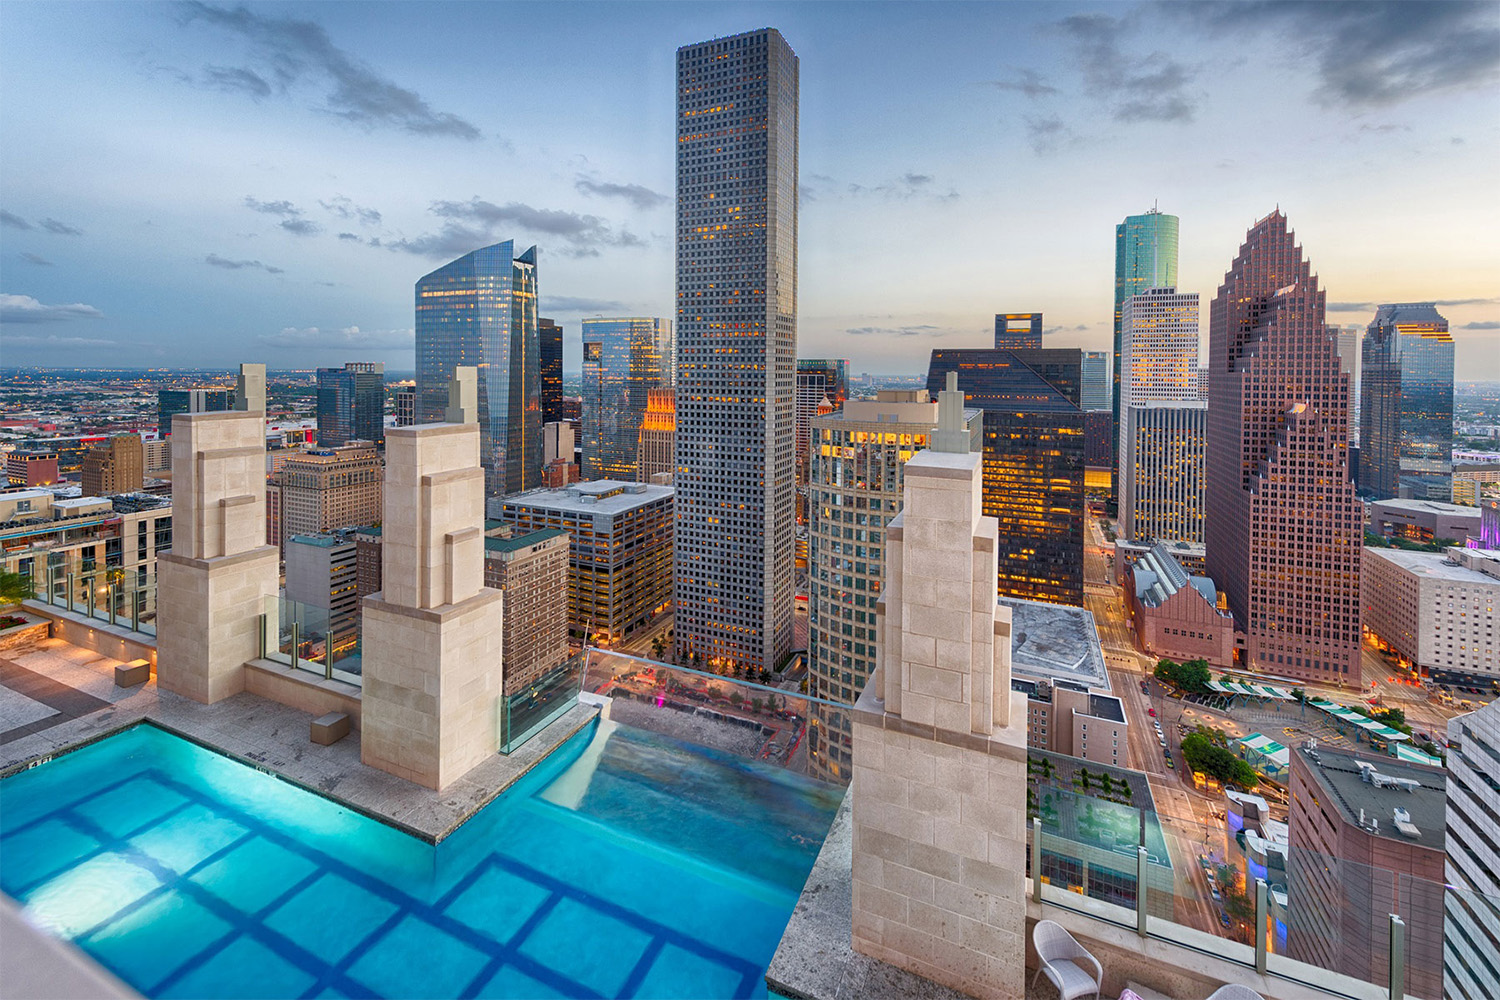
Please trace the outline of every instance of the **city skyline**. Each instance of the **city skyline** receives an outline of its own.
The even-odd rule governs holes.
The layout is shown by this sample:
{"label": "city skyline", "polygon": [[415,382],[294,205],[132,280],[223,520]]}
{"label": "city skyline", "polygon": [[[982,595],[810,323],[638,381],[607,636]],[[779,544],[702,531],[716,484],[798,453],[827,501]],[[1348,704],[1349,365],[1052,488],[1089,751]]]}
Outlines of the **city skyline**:
{"label": "city skyline", "polygon": [[[229,366],[248,347],[276,368],[325,366],[359,356],[405,370],[413,336],[407,288],[434,265],[503,238],[539,244],[549,276],[539,306],[568,330],[565,370],[580,371],[578,321],[585,315],[669,315],[672,291],[671,54],[678,44],[774,23],[810,61],[804,88],[801,353],[853,359],[852,371],[919,373],[930,349],[971,344],[1023,287],[1028,306],[1048,312],[1048,346],[1110,347],[1113,225],[1156,204],[1182,219],[1179,288],[1206,295],[1222,278],[1222,251],[1273,204],[1292,212],[1320,254],[1332,322],[1368,324],[1378,302],[1435,301],[1452,322],[1459,371],[1500,379],[1500,246],[1494,237],[1500,209],[1486,187],[1500,134],[1472,123],[1494,119],[1496,56],[1477,40],[1495,35],[1491,8],[1432,4],[1330,9],[1319,19],[1290,4],[1256,23],[1240,8],[1059,5],[871,6],[856,23],[832,5],[679,7],[464,8],[473,30],[453,39],[433,6],[74,6],[10,5],[0,81],[29,99],[4,107],[3,311],[7,364],[79,365],[105,350],[119,363]],[[533,107],[497,111],[474,98],[490,62],[546,80]],[[546,70],[547,39],[567,37],[592,54],[590,75],[562,77]],[[1238,135],[1273,124],[1300,155],[1281,162],[1244,150]],[[1269,91],[1276,116],[1247,122],[1236,112],[1250,92]],[[850,269],[845,245],[860,246],[860,267]],[[997,228],[1025,238],[994,241]],[[989,166],[1004,154],[1003,180]]]}

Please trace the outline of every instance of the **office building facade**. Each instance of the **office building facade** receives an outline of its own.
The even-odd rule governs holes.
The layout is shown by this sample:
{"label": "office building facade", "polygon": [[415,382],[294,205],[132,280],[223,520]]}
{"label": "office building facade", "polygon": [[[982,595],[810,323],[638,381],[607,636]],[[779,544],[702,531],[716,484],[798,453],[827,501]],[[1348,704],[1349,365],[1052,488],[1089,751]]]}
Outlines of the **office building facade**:
{"label": "office building facade", "polygon": [[1164,401],[1186,402],[1199,399],[1197,372],[1199,333],[1199,296],[1195,293],[1179,293],[1174,287],[1148,289],[1125,300],[1122,306],[1119,391],[1120,395],[1119,425],[1116,451],[1121,463],[1117,479],[1121,495],[1131,491],[1133,485],[1124,481],[1131,469],[1124,463],[1129,446],[1128,413],[1134,404]]}
{"label": "office building facade", "polygon": [[370,445],[355,445],[337,449],[316,449],[289,457],[282,466],[277,479],[279,526],[276,532],[284,551],[287,539],[294,535],[318,535],[339,528],[355,528],[382,521],[384,470],[379,453]]}
{"label": "office building facade", "polygon": [[1081,408],[1086,412],[1107,411],[1111,410],[1112,388],[1112,377],[1111,354],[1105,351],[1082,351],[1081,372],[1082,383],[1081,398]]}
{"label": "office building facade", "polygon": [[1245,635],[1244,667],[1306,680],[1360,684],[1359,576],[1364,513],[1348,477],[1348,376],[1342,372],[1336,343],[1324,326],[1325,296],[1279,210],[1259,221],[1249,232],[1211,306],[1205,510],[1206,572],[1225,593],[1238,629]]}
{"label": "office building facade", "polygon": [[1365,549],[1362,572],[1361,599],[1365,627],[1378,644],[1438,683],[1480,687],[1488,693],[1500,680],[1500,551],[1452,546],[1442,553],[1373,548]]}
{"label": "office building facade", "polygon": [[569,562],[569,537],[566,531],[554,528],[515,534],[506,526],[485,534],[484,586],[505,593],[502,633],[503,693],[510,695],[524,690],[569,657],[569,606],[562,598],[568,588]]}
{"label": "office building facade", "polygon": [[172,417],[179,413],[220,412],[231,410],[233,401],[233,390],[219,387],[202,387],[187,389],[166,389],[158,391],[158,436],[166,438],[171,432]]}
{"label": "office building facade", "polygon": [[1115,427],[1113,438],[1119,441],[1119,426],[1122,416],[1120,385],[1122,374],[1122,340],[1124,304],[1129,298],[1154,288],[1175,288],[1177,283],[1179,221],[1177,216],[1163,214],[1154,208],[1145,214],[1128,216],[1116,226],[1113,337],[1112,413]]}
{"label": "office building facade", "polygon": [[994,347],[1009,349],[1042,349],[1043,313],[1035,313],[996,314]]}
{"label": "office building facade", "polygon": [[1404,497],[1443,499],[1451,498],[1454,359],[1454,345],[1446,319],[1437,312],[1434,303],[1381,304],[1365,335],[1362,349],[1360,459],[1360,490],[1377,498]]}
{"label": "office building facade", "polygon": [[1360,440],[1361,420],[1362,346],[1364,328],[1355,323],[1330,328],[1336,332],[1342,369],[1350,378],[1350,427],[1351,445],[1357,446]]}
{"label": "office building facade", "polygon": [[395,388],[394,393],[395,426],[410,426],[415,424],[416,402],[416,390],[414,385],[400,385]]}
{"label": "office building facade", "polygon": [[285,545],[285,598],[294,605],[289,613],[300,623],[303,638],[322,632],[325,648],[352,646],[358,633],[359,608],[358,575],[358,548],[352,533],[326,533],[310,535],[291,535]]}
{"label": "office building facade", "polygon": [[646,410],[641,423],[636,462],[638,481],[652,483],[661,475],[671,476],[673,470],[676,429],[675,391],[670,388],[649,391]]}
{"label": "office building facade", "polygon": [[638,481],[637,455],[643,422],[651,391],[671,387],[675,378],[671,368],[673,353],[671,320],[638,317],[583,319],[582,480],[611,479],[623,481]]}
{"label": "office building facade", "polygon": [[[902,507],[905,461],[928,446],[938,420],[938,403],[925,391],[881,390],[875,400],[850,400],[838,411],[811,419],[811,480],[808,493],[809,692],[820,699],[852,705],[876,666],[876,605],[882,590],[885,565],[885,528]],[[808,730],[810,769],[814,775],[843,783],[851,775],[852,722],[846,711],[814,703],[812,711],[815,722]],[[967,410],[965,416],[973,452],[982,448],[982,418],[979,410]]]}
{"label": "office building facade", "polygon": [[339,368],[318,368],[317,373],[317,436],[319,446],[325,448],[341,447],[352,441],[367,441],[379,448],[384,448],[384,421],[385,399],[384,367],[382,363],[350,362]]}
{"label": "office building facade", "polygon": [[766,29],[682,47],[677,54],[677,343],[678,349],[674,640],[680,657],[697,656],[707,665],[775,668],[791,650],[795,529],[795,369],[797,337],[798,59],[779,31]]}
{"label": "office building facade", "polygon": [[1203,543],[1207,414],[1207,402],[1193,401],[1135,403],[1127,409],[1123,424],[1126,434],[1125,453],[1120,466],[1119,533],[1128,540]]}
{"label": "office building facade", "polygon": [[809,452],[811,421],[825,410],[835,411],[843,406],[848,396],[848,361],[844,359],[819,359],[799,358],[797,362],[796,385],[796,416],[797,482],[799,487],[805,487],[809,480]]}
{"label": "office building facade", "polygon": [[1447,728],[1448,747],[1444,878],[1449,888],[1445,896],[1443,970],[1446,995],[1457,1000],[1472,1000],[1500,996],[1500,849],[1494,832],[1500,829],[1500,701],[1449,721]]}
{"label": "office building facade", "polygon": [[1081,352],[1075,349],[1011,350],[933,350],[930,361],[927,390],[933,395],[944,387],[947,372],[955,371],[969,406],[983,410],[983,506],[985,515],[1000,520],[998,593],[1003,597],[1083,605],[1084,487],[1084,414],[1079,405]]}
{"label": "office building facade", "polygon": [[603,480],[573,484],[559,489],[540,489],[488,502],[488,512],[521,533],[549,529],[565,530],[571,537],[568,594],[572,640],[607,647],[648,627],[672,605],[673,488],[661,486]]}
{"label": "office building facade", "polygon": [[542,424],[540,358],[537,307],[537,248],[533,246],[517,255],[511,240],[473,251],[428,274],[416,283],[416,420],[421,423],[443,422],[448,399],[448,385],[457,366],[476,366],[479,372],[477,405],[481,437],[481,463],[485,472],[487,496],[496,496],[525,490],[539,484],[542,466]]}
{"label": "office building facade", "polygon": [[543,424],[561,420],[563,389],[563,328],[551,319],[538,318],[539,340],[539,367],[541,382],[541,403]]}
{"label": "office building facade", "polygon": [[52,485],[61,481],[59,466],[59,457],[56,452],[46,451],[33,452],[13,451],[6,455],[6,474],[8,485],[12,487],[31,487]]}
{"label": "office building facade", "polygon": [[82,466],[82,492],[84,496],[103,496],[140,491],[144,484],[144,450],[141,438],[137,435],[117,435],[103,445],[94,447],[85,455]]}

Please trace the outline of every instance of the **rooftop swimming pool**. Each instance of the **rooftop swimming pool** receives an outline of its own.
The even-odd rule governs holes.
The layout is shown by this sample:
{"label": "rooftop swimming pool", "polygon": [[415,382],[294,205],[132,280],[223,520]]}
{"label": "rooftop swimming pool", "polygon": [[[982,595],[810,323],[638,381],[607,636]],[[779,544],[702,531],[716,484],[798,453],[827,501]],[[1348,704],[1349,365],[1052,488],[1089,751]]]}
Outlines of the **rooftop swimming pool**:
{"label": "rooftop swimming pool", "polygon": [[724,997],[765,997],[764,973],[835,813],[843,788],[602,720],[580,733],[436,847],[272,776],[144,723],[0,782],[0,889],[20,903],[29,922],[75,943],[147,997]]}

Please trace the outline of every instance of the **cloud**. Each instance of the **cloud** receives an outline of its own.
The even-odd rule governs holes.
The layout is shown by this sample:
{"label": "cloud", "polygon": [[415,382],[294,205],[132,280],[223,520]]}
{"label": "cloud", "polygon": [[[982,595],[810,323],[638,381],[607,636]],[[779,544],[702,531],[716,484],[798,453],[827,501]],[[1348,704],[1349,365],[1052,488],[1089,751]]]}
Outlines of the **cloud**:
{"label": "cloud", "polygon": [[946,328],[930,325],[911,325],[894,327],[869,327],[847,328],[844,332],[850,335],[857,336],[910,337],[942,337],[953,331]]}
{"label": "cloud", "polygon": [[286,200],[271,202],[260,201],[250,196],[245,196],[244,203],[247,207],[257,212],[295,218],[303,213],[290,202]]}
{"label": "cloud", "polygon": [[297,235],[305,236],[319,234],[323,228],[310,220],[294,218],[282,219],[279,224],[280,228]]}
{"label": "cloud", "polygon": [[1500,321],[1488,320],[1486,321],[1474,321],[1463,325],[1459,329],[1468,330],[1500,330]]}
{"label": "cloud", "polygon": [[466,202],[442,201],[433,203],[428,210],[445,220],[439,231],[412,239],[400,239],[383,243],[389,248],[429,257],[456,257],[497,241],[505,229],[518,229],[533,234],[558,238],[563,244],[562,254],[573,257],[597,257],[603,247],[642,247],[647,241],[623,229],[617,232],[598,217],[554,209],[540,209],[519,203],[495,204],[475,197]]}
{"label": "cloud", "polygon": [[539,312],[547,314],[558,313],[617,313],[629,311],[627,304],[616,300],[563,296],[546,296],[539,304]]}
{"label": "cloud", "polygon": [[1253,31],[1265,32],[1315,60],[1319,82],[1314,96],[1324,103],[1358,107],[1393,106],[1428,93],[1456,89],[1480,89],[1500,78],[1500,26],[1493,3],[1482,0],[1429,0],[1423,3],[1293,2],[1258,2],[1227,4],[1170,4],[1164,9],[1218,38]]}
{"label": "cloud", "polygon": [[81,230],[49,217],[41,220],[40,224],[42,228],[54,234],[72,236],[80,236],[84,234]]}
{"label": "cloud", "polygon": [[1387,134],[1397,132],[1410,132],[1412,128],[1408,125],[1389,123],[1383,123],[1378,125],[1366,124],[1361,124],[1359,128],[1359,132],[1368,133]]}
{"label": "cloud", "polygon": [[211,252],[205,259],[206,263],[215,267],[232,270],[247,269],[259,269],[271,274],[283,274],[285,270],[268,265],[258,260],[237,260],[225,258]]}
{"label": "cloud", "polygon": [[1029,99],[1035,100],[1047,96],[1054,95],[1059,92],[1057,88],[1046,83],[1044,77],[1033,69],[1020,69],[1013,81],[999,80],[986,81],[988,85],[1000,90],[1019,92]]}
{"label": "cloud", "polygon": [[382,220],[382,215],[379,211],[360,206],[347,197],[339,194],[328,201],[319,201],[320,205],[327,211],[341,219],[348,220],[358,220],[361,224],[370,225],[379,225]]}
{"label": "cloud", "polygon": [[657,208],[670,202],[670,197],[637,184],[621,184],[596,181],[579,174],[574,186],[580,193],[593,196],[618,198],[628,201],[637,209],[645,211]]}
{"label": "cloud", "polygon": [[0,294],[0,323],[32,324],[58,322],[80,319],[91,319],[102,318],[104,314],[96,308],[82,303],[47,305],[30,296],[11,294]]}
{"label": "cloud", "polygon": [[959,198],[959,194],[951,188],[944,192],[940,192],[934,187],[935,179],[932,175],[908,170],[900,176],[869,188],[856,183],[847,184],[846,190],[851,196],[871,195],[893,200],[904,201],[919,197],[929,198],[936,201],[951,201]]}
{"label": "cloud", "polygon": [[414,332],[412,328],[385,330],[362,330],[357,325],[334,330],[323,330],[317,327],[300,328],[286,327],[277,332],[257,336],[257,341],[265,346],[317,350],[384,350],[410,348],[414,342]]}
{"label": "cloud", "polygon": [[1122,49],[1120,40],[1134,28],[1130,18],[1116,18],[1106,14],[1090,13],[1068,16],[1057,25],[1072,43],[1081,66],[1087,92],[1094,97],[1111,102],[1111,115],[1117,121],[1129,123],[1150,121],[1187,123],[1195,120],[1196,102],[1187,91],[1195,73],[1160,50],[1144,55],[1127,55]]}
{"label": "cloud", "polygon": [[19,254],[20,258],[38,266],[52,267],[56,265],[53,262],[31,252],[24,252]]}
{"label": "cloud", "polygon": [[[264,16],[245,7],[223,8],[200,2],[185,4],[182,22],[202,22],[242,37],[263,69],[210,67],[205,83],[218,89],[238,90],[259,98],[274,92],[282,93],[307,80],[322,80],[327,86],[322,111],[364,128],[392,128],[417,135],[476,140],[482,136],[477,126],[452,113],[436,111],[418,94],[395,83],[333,44],[326,31],[314,21]],[[264,84],[263,93],[256,80]]]}
{"label": "cloud", "polygon": [[47,333],[21,335],[7,334],[6,344],[10,346],[70,348],[116,346],[116,341],[106,339],[94,338],[59,336]]}
{"label": "cloud", "polygon": [[1025,116],[1024,122],[1028,143],[1038,156],[1055,153],[1065,146],[1074,144],[1077,135],[1056,114],[1045,116]]}
{"label": "cloud", "polygon": [[[249,69],[241,67],[226,67],[210,66],[205,68],[199,82],[205,89],[213,89],[228,93],[245,93],[257,100],[270,96],[273,88],[263,77]],[[193,82],[189,77],[186,82]]]}
{"label": "cloud", "polygon": [[1325,307],[1327,312],[1354,312],[1369,311],[1375,309],[1375,303],[1369,302],[1328,302]]}
{"label": "cloud", "polygon": [[[1350,312],[1373,311],[1381,304],[1374,302],[1331,302],[1326,304],[1326,312]],[[1434,306],[1452,307],[1495,304],[1500,302],[1500,297],[1449,299],[1432,301]],[[1388,301],[1403,301],[1393,299]]]}
{"label": "cloud", "polygon": [[0,226],[4,226],[24,230],[30,230],[34,228],[28,221],[8,211],[0,210]]}
{"label": "cloud", "polygon": [[348,232],[341,232],[337,234],[337,238],[342,241],[363,242],[360,236],[356,234]]}
{"label": "cloud", "polygon": [[1434,304],[1438,306],[1459,306],[1484,305],[1500,303],[1500,297],[1489,297],[1485,298],[1476,298],[1456,299],[1436,300]]}

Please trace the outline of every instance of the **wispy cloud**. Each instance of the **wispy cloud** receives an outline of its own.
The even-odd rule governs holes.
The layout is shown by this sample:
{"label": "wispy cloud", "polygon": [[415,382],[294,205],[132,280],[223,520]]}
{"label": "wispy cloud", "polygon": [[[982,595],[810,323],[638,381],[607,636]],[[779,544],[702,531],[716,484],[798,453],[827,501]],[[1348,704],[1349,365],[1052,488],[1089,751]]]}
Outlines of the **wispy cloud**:
{"label": "wispy cloud", "polygon": [[1358,107],[1393,106],[1434,91],[1484,88],[1500,77],[1500,22],[1489,0],[1428,0],[1422,3],[1310,2],[1262,1],[1258,2],[1167,4],[1163,9],[1214,36],[1232,36],[1250,32],[1264,32],[1314,58],[1320,83],[1314,95],[1324,103]]}
{"label": "wispy cloud", "polygon": [[227,8],[191,1],[182,7],[184,23],[199,22],[220,28],[247,41],[255,67],[208,67],[203,78],[203,85],[260,98],[289,91],[304,81],[321,79],[328,85],[321,110],[364,128],[392,128],[418,135],[477,140],[482,136],[476,125],[457,115],[436,110],[418,94],[393,82],[334,44],[323,27],[314,21],[264,16],[243,6]]}
{"label": "wispy cloud", "polygon": [[921,337],[939,337],[947,335],[951,330],[936,325],[925,325],[889,326],[869,326],[844,329],[846,334],[863,337],[894,337],[898,338]]}
{"label": "wispy cloud", "polygon": [[1109,103],[1111,116],[1117,121],[1128,123],[1152,121],[1189,123],[1195,119],[1197,107],[1189,88],[1195,73],[1163,51],[1126,55],[1121,40],[1134,30],[1130,15],[1119,18],[1100,13],[1070,15],[1058,23],[1059,30],[1072,42],[1089,95]]}
{"label": "wispy cloud", "polygon": [[0,323],[35,324],[68,321],[78,319],[93,319],[102,318],[104,314],[95,307],[81,303],[47,305],[30,296],[13,294],[0,294]]}
{"label": "wispy cloud", "polygon": [[296,235],[305,236],[316,235],[322,231],[322,227],[316,223],[306,219],[292,218],[294,219],[283,219],[279,224],[280,228]]}
{"label": "wispy cloud", "polygon": [[34,228],[27,220],[8,211],[0,210],[0,226],[8,227],[23,230],[30,230]]}
{"label": "wispy cloud", "polygon": [[301,215],[302,211],[287,200],[268,202],[259,200],[251,196],[245,196],[244,203],[247,207],[257,212],[285,217],[296,217]]}
{"label": "wispy cloud", "polygon": [[857,196],[865,195],[903,201],[921,198],[939,201],[951,201],[959,198],[958,192],[951,188],[944,189],[937,184],[933,175],[914,171],[908,171],[898,176],[872,186],[851,183],[847,185],[847,193]]}
{"label": "wispy cloud", "polygon": [[670,198],[666,195],[637,184],[623,184],[597,181],[580,174],[575,183],[576,190],[585,195],[623,199],[642,211],[658,208],[670,202]]}
{"label": "wispy cloud", "polygon": [[412,239],[388,240],[384,245],[392,249],[429,257],[454,257],[497,241],[504,230],[518,229],[531,234],[557,238],[562,244],[561,254],[573,257],[597,257],[605,247],[643,247],[646,241],[624,229],[615,231],[603,220],[595,216],[554,209],[541,209],[515,202],[499,205],[475,197],[466,202],[442,201],[433,203],[429,210],[444,221],[439,231]]}
{"label": "wispy cloud", "polygon": [[564,296],[546,296],[540,301],[539,312],[547,314],[558,313],[616,313],[628,311],[628,305],[617,300]]}
{"label": "wispy cloud", "polygon": [[107,339],[57,335],[49,332],[40,332],[28,334],[7,334],[6,344],[13,347],[41,347],[57,349],[116,346],[116,341]]}
{"label": "wispy cloud", "polygon": [[59,235],[74,236],[83,236],[82,230],[49,217],[40,220],[40,226],[48,232]]}
{"label": "wispy cloud", "polygon": [[985,81],[988,85],[1000,90],[1017,92],[1032,100],[1057,94],[1059,89],[1047,83],[1045,78],[1037,71],[1030,69],[1020,69],[1012,80],[997,80]]}
{"label": "wispy cloud", "polygon": [[319,204],[328,212],[341,219],[351,221],[356,220],[365,225],[379,225],[382,220],[382,213],[377,210],[364,207],[357,204],[347,197],[342,195],[338,195],[326,201],[319,200]]}
{"label": "wispy cloud", "polygon": [[1024,116],[1024,124],[1028,143],[1037,155],[1049,155],[1075,143],[1078,139],[1072,129],[1064,123],[1059,116],[1053,114],[1045,116]]}
{"label": "wispy cloud", "polygon": [[54,267],[55,263],[31,252],[23,252],[18,255],[22,259],[37,266]]}
{"label": "wispy cloud", "polygon": [[285,270],[264,263],[258,260],[238,259],[228,259],[214,253],[210,253],[205,258],[205,262],[212,266],[229,270],[252,269],[262,270],[271,274],[283,274]]}
{"label": "wispy cloud", "polygon": [[1500,321],[1489,320],[1483,321],[1474,321],[1463,325],[1459,329],[1468,330],[1500,330]]}
{"label": "wispy cloud", "polygon": [[325,330],[315,327],[302,328],[286,327],[276,332],[257,336],[257,341],[264,346],[313,350],[384,350],[410,348],[414,342],[414,329],[363,330],[356,325],[342,328]]}

